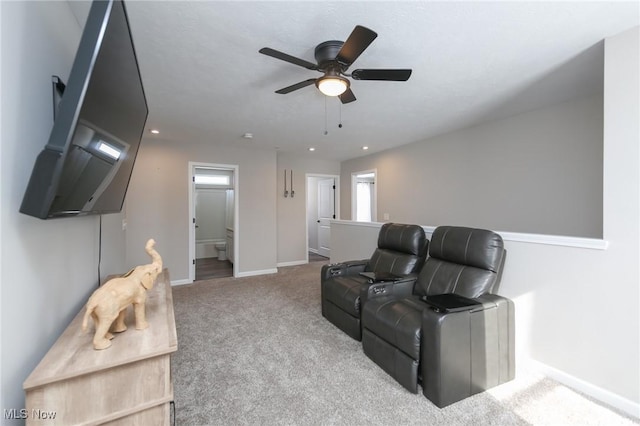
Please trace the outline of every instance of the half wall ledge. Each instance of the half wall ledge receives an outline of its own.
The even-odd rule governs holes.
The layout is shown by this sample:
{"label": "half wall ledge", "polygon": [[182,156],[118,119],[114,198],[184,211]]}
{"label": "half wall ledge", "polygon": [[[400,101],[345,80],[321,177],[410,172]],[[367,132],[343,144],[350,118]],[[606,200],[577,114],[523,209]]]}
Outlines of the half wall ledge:
{"label": "half wall ledge", "polygon": [[[521,233],[498,231],[494,231],[502,236],[503,240],[507,241],[570,247],[599,250],[605,250],[609,247],[609,242],[603,239],[599,239],[552,235]],[[345,220],[331,220],[332,224],[369,227],[375,228],[379,228],[384,224],[379,222],[360,222]],[[437,226],[422,226],[426,233],[431,235]]]}

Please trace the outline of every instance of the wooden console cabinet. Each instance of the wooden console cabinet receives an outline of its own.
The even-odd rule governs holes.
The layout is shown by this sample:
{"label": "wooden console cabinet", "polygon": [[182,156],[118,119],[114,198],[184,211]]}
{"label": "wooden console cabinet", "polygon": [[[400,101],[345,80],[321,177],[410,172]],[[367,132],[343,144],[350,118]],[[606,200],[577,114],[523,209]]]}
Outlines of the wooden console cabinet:
{"label": "wooden console cabinet", "polygon": [[158,277],[155,286],[147,292],[146,315],[149,326],[146,330],[136,330],[131,306],[128,310],[127,323],[129,330],[115,335],[110,348],[98,351],[92,348],[93,326],[85,333],[81,328],[84,307],[77,315],[24,383],[26,395],[27,425],[169,425],[170,403],[173,399],[170,358],[171,354],[177,350],[177,340],[172,295],[168,271],[166,269]]}

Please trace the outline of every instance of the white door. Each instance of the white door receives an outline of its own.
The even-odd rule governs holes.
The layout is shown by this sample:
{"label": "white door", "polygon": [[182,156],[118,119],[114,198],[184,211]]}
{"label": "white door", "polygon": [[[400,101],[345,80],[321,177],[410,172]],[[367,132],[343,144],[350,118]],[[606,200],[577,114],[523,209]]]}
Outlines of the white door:
{"label": "white door", "polygon": [[335,219],[335,179],[330,178],[318,180],[318,254],[326,257],[330,257],[330,220]]}

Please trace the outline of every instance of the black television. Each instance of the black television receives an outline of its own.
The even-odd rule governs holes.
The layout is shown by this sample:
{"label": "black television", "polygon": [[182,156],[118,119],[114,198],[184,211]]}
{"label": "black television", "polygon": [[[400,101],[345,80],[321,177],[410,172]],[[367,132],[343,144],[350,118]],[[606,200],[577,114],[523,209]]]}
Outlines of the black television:
{"label": "black television", "polygon": [[37,157],[19,212],[42,219],[83,215],[113,213],[121,211],[148,115],[148,108],[125,6],[121,0],[97,0],[92,3],[66,86],[60,100],[48,142]]}

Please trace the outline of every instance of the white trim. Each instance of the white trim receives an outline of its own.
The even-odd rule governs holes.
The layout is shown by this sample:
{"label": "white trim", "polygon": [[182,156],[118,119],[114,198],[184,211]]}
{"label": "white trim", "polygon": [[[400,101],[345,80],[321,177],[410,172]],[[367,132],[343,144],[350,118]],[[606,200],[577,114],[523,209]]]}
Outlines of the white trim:
{"label": "white trim", "polygon": [[171,286],[177,286],[191,284],[193,283],[193,281],[188,279],[183,279],[181,280],[173,280],[170,282]]}
{"label": "white trim", "polygon": [[303,260],[293,261],[283,262],[277,263],[276,267],[282,267],[295,266],[299,265],[308,264],[308,259]]}
{"label": "white trim", "polygon": [[[501,235],[504,241],[549,245],[570,247],[601,250],[606,250],[609,245],[608,240],[576,237],[539,234],[516,233],[512,232],[494,231]],[[379,228],[384,224],[379,222],[361,222],[342,220],[335,220],[331,222],[340,225],[359,226]],[[437,226],[421,226],[427,234],[432,234]]]}
{"label": "white trim", "polygon": [[318,254],[318,250],[314,248],[308,248],[308,250],[306,251],[316,254]]}
{"label": "white trim", "polygon": [[539,244],[562,246],[571,247],[592,249],[601,250],[606,250],[609,244],[608,240],[587,238],[564,236],[518,233],[496,231],[502,236],[505,241],[521,242]]}
{"label": "white trim", "polygon": [[273,269],[258,270],[243,272],[238,272],[237,277],[238,278],[243,277],[247,277],[260,275],[273,274],[278,272],[277,268],[271,268]]}
{"label": "white trim", "polygon": [[640,404],[616,394],[610,391],[583,380],[540,362],[532,359],[522,360],[533,369],[569,387],[586,394],[619,410],[636,418],[640,418]]}

